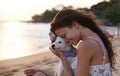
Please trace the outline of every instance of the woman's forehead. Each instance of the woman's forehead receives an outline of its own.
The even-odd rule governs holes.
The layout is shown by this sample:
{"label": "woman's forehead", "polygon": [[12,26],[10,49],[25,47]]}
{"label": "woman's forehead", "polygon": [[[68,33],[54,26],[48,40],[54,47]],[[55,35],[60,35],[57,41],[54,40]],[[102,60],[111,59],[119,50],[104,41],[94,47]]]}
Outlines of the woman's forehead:
{"label": "woman's forehead", "polygon": [[57,35],[65,34],[67,32],[68,28],[60,28],[56,30],[55,33]]}

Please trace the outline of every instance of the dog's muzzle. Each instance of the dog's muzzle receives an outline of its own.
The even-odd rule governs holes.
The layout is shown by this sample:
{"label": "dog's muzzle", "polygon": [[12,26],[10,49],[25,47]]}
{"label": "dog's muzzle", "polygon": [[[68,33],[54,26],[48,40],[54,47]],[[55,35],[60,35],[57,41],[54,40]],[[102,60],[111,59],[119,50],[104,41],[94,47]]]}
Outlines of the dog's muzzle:
{"label": "dog's muzzle", "polygon": [[55,44],[51,45],[52,49],[55,50],[55,45],[53,45]]}

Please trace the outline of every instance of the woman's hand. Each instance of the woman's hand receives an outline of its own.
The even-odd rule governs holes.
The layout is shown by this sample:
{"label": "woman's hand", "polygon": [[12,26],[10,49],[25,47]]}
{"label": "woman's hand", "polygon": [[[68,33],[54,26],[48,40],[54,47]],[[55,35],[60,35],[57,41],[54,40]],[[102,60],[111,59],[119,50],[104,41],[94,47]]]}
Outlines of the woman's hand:
{"label": "woman's hand", "polygon": [[24,71],[24,74],[26,74],[26,76],[53,76],[54,74],[54,72],[46,70],[34,69],[28,69]]}
{"label": "woman's hand", "polygon": [[38,71],[35,69],[28,69],[24,71],[24,74],[26,74],[26,76],[32,76]]}
{"label": "woman's hand", "polygon": [[62,51],[58,50],[53,50],[52,47],[49,47],[49,48],[52,52],[54,54],[58,57],[60,58],[64,57],[64,55]]}
{"label": "woman's hand", "polygon": [[[54,54],[60,58],[64,57],[64,55],[62,51],[58,51],[57,49],[57,51],[52,49],[51,45],[49,48],[52,52]],[[54,33],[50,32],[49,33],[49,37],[52,43],[54,41],[56,37]]]}

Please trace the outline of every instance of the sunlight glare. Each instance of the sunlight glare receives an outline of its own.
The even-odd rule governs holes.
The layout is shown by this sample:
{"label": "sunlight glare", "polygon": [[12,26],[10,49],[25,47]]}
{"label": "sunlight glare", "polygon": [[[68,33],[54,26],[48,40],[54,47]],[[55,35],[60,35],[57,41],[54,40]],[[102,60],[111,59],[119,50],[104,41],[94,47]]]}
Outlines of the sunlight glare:
{"label": "sunlight glare", "polygon": [[5,55],[6,53],[5,58],[15,58],[24,56],[26,52],[24,51],[24,47],[20,45],[5,45],[3,49],[5,52],[4,51]]}
{"label": "sunlight glare", "polygon": [[5,24],[5,28],[4,26],[5,31],[3,36],[1,36],[2,41],[1,44],[1,50],[3,54],[6,54],[2,57],[5,58],[9,58],[7,59],[11,58],[15,58],[24,56],[28,54],[27,50],[26,49],[27,46],[24,41],[21,37],[21,25],[20,25],[16,23],[8,23],[10,24]]}

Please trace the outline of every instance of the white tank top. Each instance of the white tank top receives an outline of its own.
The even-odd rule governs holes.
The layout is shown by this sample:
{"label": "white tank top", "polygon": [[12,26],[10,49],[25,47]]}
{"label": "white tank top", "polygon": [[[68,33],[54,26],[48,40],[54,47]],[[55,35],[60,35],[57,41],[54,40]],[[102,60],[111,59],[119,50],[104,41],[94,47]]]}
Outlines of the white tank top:
{"label": "white tank top", "polygon": [[[89,67],[89,76],[112,76],[112,71],[110,63],[105,63],[107,64],[104,63],[106,58],[105,50],[102,49],[103,53],[103,64],[99,65],[93,65]],[[92,37],[88,37],[94,40],[101,46],[99,42],[94,38]]]}

